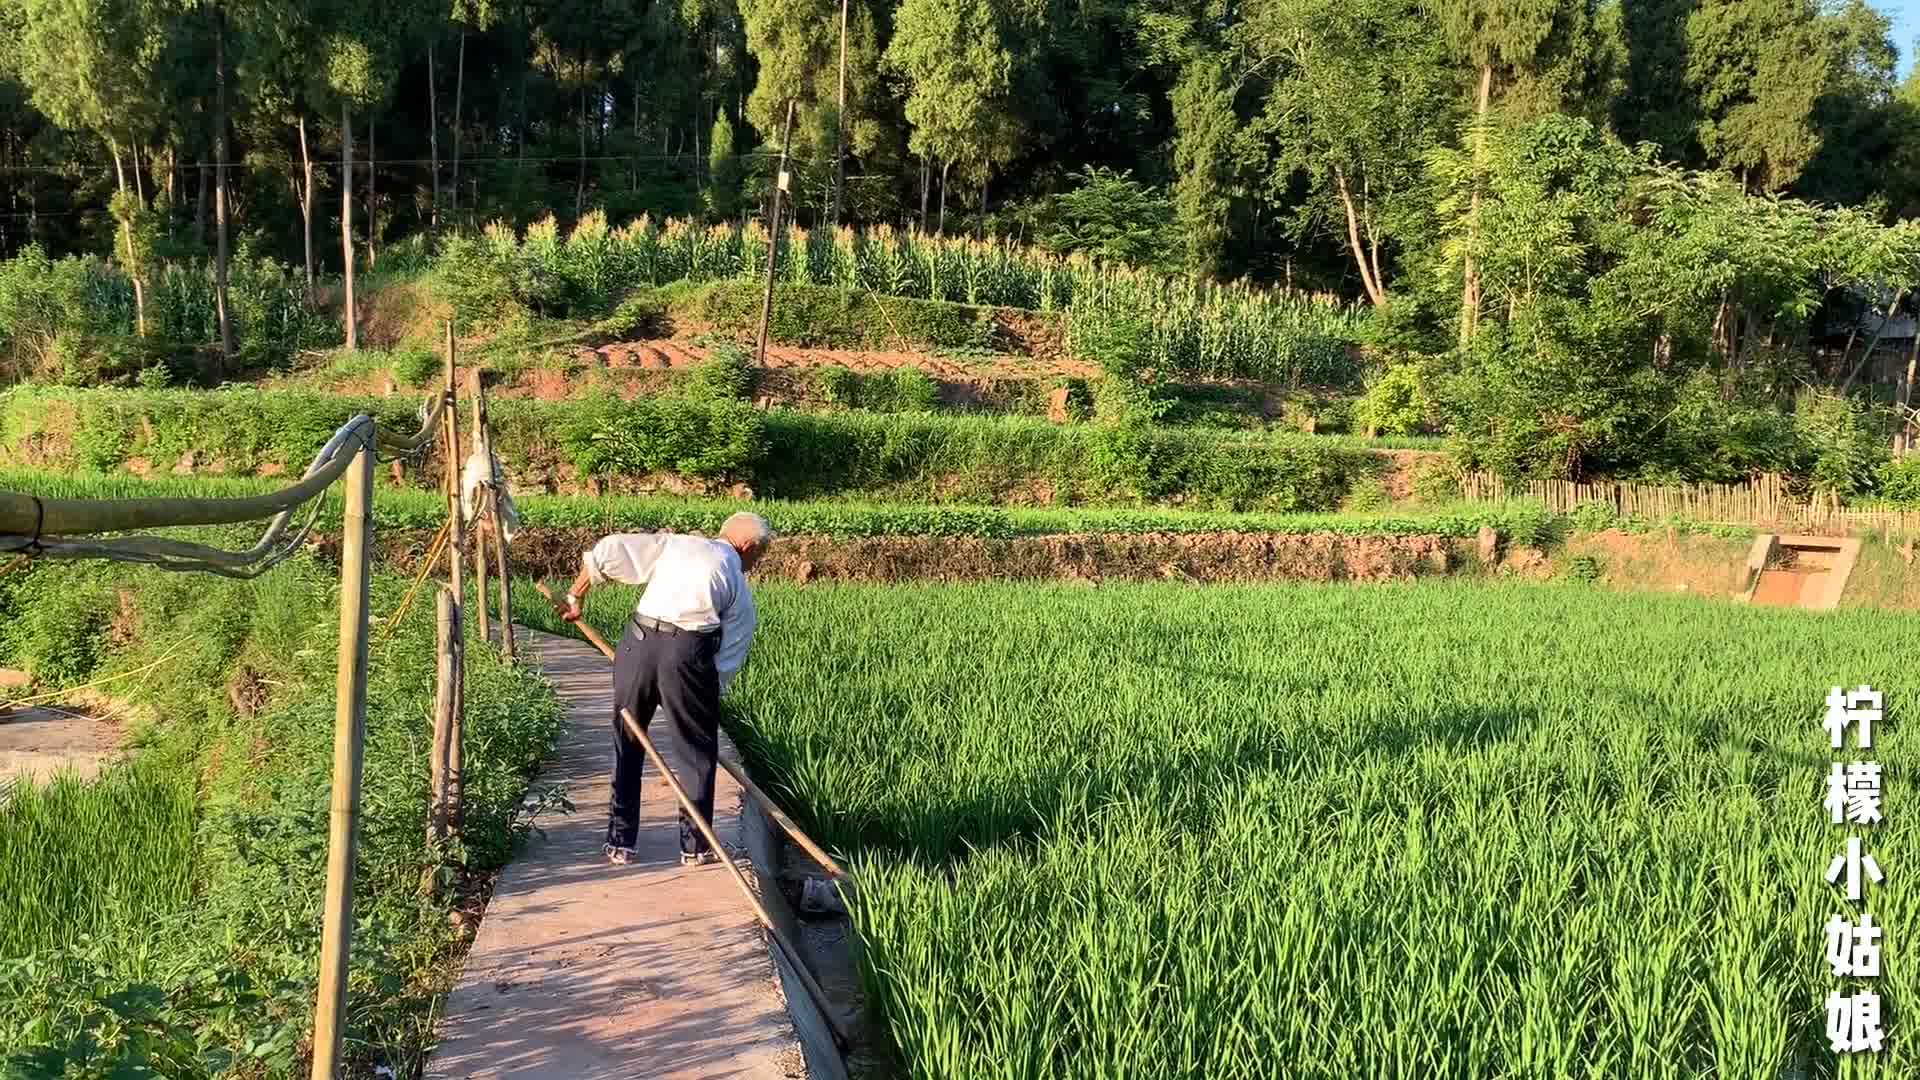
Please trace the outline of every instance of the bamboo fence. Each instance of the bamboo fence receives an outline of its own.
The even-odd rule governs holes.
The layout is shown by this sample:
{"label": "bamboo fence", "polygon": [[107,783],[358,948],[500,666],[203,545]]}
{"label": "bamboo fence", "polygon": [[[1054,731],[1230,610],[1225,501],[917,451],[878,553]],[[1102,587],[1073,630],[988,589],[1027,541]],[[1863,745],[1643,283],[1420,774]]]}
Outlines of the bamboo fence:
{"label": "bamboo fence", "polygon": [[1583,505],[1597,504],[1611,508],[1618,516],[1653,522],[1677,519],[1724,525],[1771,525],[1818,533],[1893,532],[1920,532],[1920,511],[1846,509],[1821,500],[1807,501],[1794,497],[1779,474],[1764,474],[1745,484],[1654,485],[1609,481],[1579,482],[1560,480],[1538,480],[1509,484],[1493,473],[1475,472],[1462,477],[1462,495],[1471,501],[1538,501],[1555,513],[1568,513]]}

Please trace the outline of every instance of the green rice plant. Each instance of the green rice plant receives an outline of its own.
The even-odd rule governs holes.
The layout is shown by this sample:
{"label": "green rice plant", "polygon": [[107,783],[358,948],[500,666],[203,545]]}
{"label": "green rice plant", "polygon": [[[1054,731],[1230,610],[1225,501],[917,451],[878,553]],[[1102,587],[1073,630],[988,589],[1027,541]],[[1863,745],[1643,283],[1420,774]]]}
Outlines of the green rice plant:
{"label": "green rice plant", "polygon": [[[1894,1039],[1885,1054],[1840,1064],[1825,1046],[1821,1004],[1830,988],[1817,927],[1846,904],[1818,873],[1853,831],[1889,869],[1914,858],[1920,824],[1902,817],[1854,831],[1827,825],[1817,800],[1830,755],[1819,721],[1828,685],[1872,683],[1895,709],[1914,692],[1901,658],[1920,618],[1856,612],[1819,615],[1551,586],[967,587],[782,586],[758,586],[764,629],[725,719],[753,768],[811,834],[851,861],[861,969],[905,1073],[919,1077],[1491,1077],[1906,1076],[1920,1068],[1920,1046]],[[1895,943],[1916,926],[1915,894],[1890,873],[1864,904]],[[1882,732],[1873,753],[1896,776],[1920,762],[1913,744]],[[1889,964],[1877,987],[1895,1003],[1920,993],[1920,970]],[[631,596],[595,593],[589,616],[618,623]]]}
{"label": "green rice plant", "polygon": [[[199,1078],[223,1073],[231,1050],[250,1076],[291,1076],[303,1069],[325,876],[338,574],[312,560],[295,560],[252,582],[97,563],[42,562],[0,578],[0,664],[40,649],[76,621],[59,613],[108,594],[140,629],[97,665],[115,696],[156,719],[133,729],[132,757],[95,780],[17,789],[0,816],[0,1072],[85,1076],[130,1074]],[[417,604],[371,648],[356,902],[355,1001],[347,1038],[372,1059],[415,1073],[429,1043],[435,979],[456,941],[444,905],[421,893],[422,877],[448,878],[457,863],[479,871],[504,865],[520,832],[527,778],[560,729],[557,703],[535,674],[501,665],[475,634],[466,668],[466,820],[461,844],[446,852],[429,851],[424,837],[426,749],[420,736],[434,696],[433,608]],[[377,573],[371,590],[374,612],[396,613],[409,580]],[[182,530],[180,536],[232,545],[237,531]],[[265,695],[241,711],[227,690],[243,683]],[[336,501],[322,528],[338,529]]]}

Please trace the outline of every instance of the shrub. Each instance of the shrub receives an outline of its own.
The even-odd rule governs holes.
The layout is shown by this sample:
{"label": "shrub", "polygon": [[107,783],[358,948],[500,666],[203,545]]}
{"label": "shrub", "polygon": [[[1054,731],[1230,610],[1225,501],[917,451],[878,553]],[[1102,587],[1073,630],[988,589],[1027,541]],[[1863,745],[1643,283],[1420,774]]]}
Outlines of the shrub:
{"label": "shrub", "polygon": [[706,481],[746,480],[766,452],[765,424],[760,413],[743,403],[677,398],[644,398],[624,403],[609,397],[587,403],[560,431],[560,444],[582,475],[671,473]]}
{"label": "shrub", "polygon": [[1368,381],[1366,392],[1352,405],[1352,422],[1364,435],[1412,435],[1421,432],[1426,426],[1431,407],[1419,365],[1413,362],[1393,363]]}
{"label": "shrub", "polygon": [[1568,514],[1568,522],[1574,529],[1582,531],[1602,531],[1616,526],[1620,521],[1619,516],[1611,503],[1595,500],[1587,500],[1574,507]]}
{"label": "shrub", "polygon": [[1341,505],[1343,510],[1353,512],[1372,512],[1386,507],[1391,501],[1385,482],[1377,476],[1367,476],[1354,481]]}
{"label": "shrub", "polygon": [[1903,506],[1920,506],[1920,455],[1911,454],[1884,462],[1878,471],[1875,487],[1880,497]]}
{"label": "shrub", "polygon": [[1575,555],[1568,563],[1568,576],[1575,581],[1591,583],[1597,581],[1602,577],[1604,570],[1601,560],[1590,554]]}
{"label": "shrub", "polygon": [[1459,464],[1449,456],[1429,457],[1415,466],[1412,493],[1416,501],[1429,504],[1449,502],[1458,499],[1461,494],[1463,474]]}
{"label": "shrub", "polygon": [[906,413],[922,413],[934,411],[939,402],[939,386],[920,366],[906,365],[895,369],[886,377],[886,411]]}
{"label": "shrub", "polygon": [[444,370],[444,361],[430,349],[417,345],[409,345],[394,351],[391,355],[390,365],[395,378],[402,384],[411,387],[425,387]]}
{"label": "shrub", "polygon": [[683,395],[696,401],[715,402],[741,401],[751,397],[754,377],[750,354],[742,347],[733,343],[723,343],[712,348],[707,359],[692,368],[682,390]]}
{"label": "shrub", "polygon": [[850,407],[856,404],[857,383],[854,373],[847,367],[835,364],[823,366],[814,370],[810,377],[814,393],[827,404],[842,407]]}

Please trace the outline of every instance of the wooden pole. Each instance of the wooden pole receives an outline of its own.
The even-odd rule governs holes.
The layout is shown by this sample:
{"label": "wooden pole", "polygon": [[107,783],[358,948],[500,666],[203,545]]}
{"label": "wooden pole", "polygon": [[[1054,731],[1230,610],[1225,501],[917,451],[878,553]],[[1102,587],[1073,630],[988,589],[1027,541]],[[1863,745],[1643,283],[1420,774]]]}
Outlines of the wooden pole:
{"label": "wooden pole", "polygon": [[[488,506],[483,499],[474,501],[474,626],[479,626],[481,642],[493,642],[493,627],[486,616],[486,539],[483,534],[488,520]],[[480,409],[480,368],[467,367],[467,404],[471,406],[474,423],[474,433],[468,442],[472,448],[468,454],[486,454],[486,427]]]}
{"label": "wooden pole", "polygon": [[[477,538],[476,559],[483,575],[487,552],[483,549],[490,543],[494,560],[499,592],[500,643],[503,657],[510,662],[516,658],[516,644],[512,625],[511,586],[508,576],[508,556],[503,526],[499,512],[498,492],[492,485],[493,456],[490,419],[484,384],[479,369],[475,367],[468,372],[468,394],[473,403],[474,440],[489,468],[488,485],[484,494],[484,513],[489,535]],[[482,580],[481,625],[484,637],[488,631]]]}
{"label": "wooden pole", "polygon": [[437,687],[431,756],[431,795],[429,825],[429,845],[436,849],[447,836],[447,777],[451,744],[453,652],[458,630],[457,611],[450,591],[443,587],[437,589]]}
{"label": "wooden pole", "polygon": [[790,99],[787,107],[781,153],[772,200],[768,258],[761,316],[758,329],[755,359],[758,366],[765,366],[776,269],[779,247],[782,195],[786,186],[788,161],[795,107],[794,101]]}
{"label": "wooden pole", "polygon": [[366,444],[358,452],[348,475],[342,531],[340,616],[337,662],[334,764],[330,812],[329,852],[318,997],[315,1016],[311,1077],[315,1080],[335,1080],[340,1072],[353,919],[352,898],[365,724],[369,631],[368,610],[372,528],[373,447]]}
{"label": "wooden pole", "polygon": [[714,832],[711,825],[695,806],[630,709],[622,707],[620,714],[626,729],[642,747],[648,757],[673,792],[684,813],[692,821],[739,886],[759,920],[776,943],[787,955],[808,994],[820,1009],[839,1048],[844,1051],[848,1045],[847,1035],[831,1001],[812,975],[801,954],[777,926],[752,886]]}
{"label": "wooden pole", "polygon": [[493,526],[492,539],[498,580],[501,633],[500,642],[503,657],[510,663],[517,659],[517,649],[512,619],[511,596],[507,544],[498,508],[499,492],[490,487],[487,493],[490,519]]}
{"label": "wooden pole", "polygon": [[461,554],[466,532],[460,499],[458,474],[461,461],[457,377],[457,347],[452,324],[450,319],[446,324],[445,382],[446,401],[446,478],[450,531],[448,546],[449,584],[455,610],[450,690],[451,706],[447,784],[447,810],[450,831],[457,832],[463,815],[463,795],[464,639],[461,618],[464,611],[464,587]]}

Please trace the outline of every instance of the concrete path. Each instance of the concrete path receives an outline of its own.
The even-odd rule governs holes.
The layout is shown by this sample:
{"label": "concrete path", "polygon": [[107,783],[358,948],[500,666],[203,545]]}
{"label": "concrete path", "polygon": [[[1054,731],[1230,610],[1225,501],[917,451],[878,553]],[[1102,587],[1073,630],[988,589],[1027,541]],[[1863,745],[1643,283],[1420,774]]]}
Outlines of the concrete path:
{"label": "concrete path", "polygon": [[[521,629],[534,657],[568,709],[568,726],[539,782],[565,784],[576,812],[542,816],[538,835],[501,875],[438,1029],[441,1041],[424,1072],[428,1080],[598,1080],[602,1078],[785,1078],[805,1076],[803,1058],[779,990],[763,932],[722,864],[683,869],[678,862],[677,802],[651,767],[644,781],[638,864],[611,868],[602,856],[611,763],[611,665],[596,649],[571,639]],[[722,769],[715,798],[716,831],[729,846],[739,843],[739,788]],[[649,728],[667,760],[680,767],[678,742],[663,722]]]}

